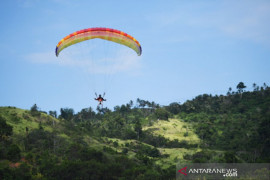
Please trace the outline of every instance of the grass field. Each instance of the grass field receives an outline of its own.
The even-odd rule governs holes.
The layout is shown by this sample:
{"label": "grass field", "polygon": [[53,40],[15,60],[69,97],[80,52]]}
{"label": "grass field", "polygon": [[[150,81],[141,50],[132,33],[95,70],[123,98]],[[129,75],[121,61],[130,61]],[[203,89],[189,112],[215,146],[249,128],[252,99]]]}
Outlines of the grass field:
{"label": "grass field", "polygon": [[143,128],[144,132],[146,130],[150,131],[154,134],[157,135],[161,135],[168,139],[172,140],[176,139],[180,141],[184,140],[188,142],[190,144],[197,144],[201,141],[200,140],[197,135],[193,132],[191,125],[181,121],[182,120],[176,119],[169,119],[168,121],[160,120],[156,122],[151,126],[147,126]]}

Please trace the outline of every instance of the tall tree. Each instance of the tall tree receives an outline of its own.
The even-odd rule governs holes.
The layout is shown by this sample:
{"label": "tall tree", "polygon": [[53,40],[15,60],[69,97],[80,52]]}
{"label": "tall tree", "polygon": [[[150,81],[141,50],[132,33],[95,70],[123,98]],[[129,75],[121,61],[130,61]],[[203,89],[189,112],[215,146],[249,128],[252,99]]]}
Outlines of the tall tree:
{"label": "tall tree", "polygon": [[31,112],[35,112],[38,111],[39,108],[38,107],[35,103],[31,108],[31,110],[30,108]]}
{"label": "tall tree", "polygon": [[139,119],[136,119],[136,121],[134,129],[137,134],[137,136],[138,140],[139,140],[142,133],[142,126]]}
{"label": "tall tree", "polygon": [[241,93],[243,92],[246,87],[243,82],[239,82],[239,84],[237,86],[238,92]]}
{"label": "tall tree", "polygon": [[232,88],[230,86],[229,89],[227,93],[228,96],[232,94]]}
{"label": "tall tree", "polygon": [[242,94],[244,91],[244,90],[246,87],[243,82],[239,82],[238,86],[237,84],[238,94],[239,92],[242,99]]}
{"label": "tall tree", "polygon": [[253,91],[258,91],[258,88],[256,83],[253,83]]}
{"label": "tall tree", "polygon": [[35,104],[31,107],[30,112],[32,116],[40,116],[40,114],[41,114],[37,105]]}

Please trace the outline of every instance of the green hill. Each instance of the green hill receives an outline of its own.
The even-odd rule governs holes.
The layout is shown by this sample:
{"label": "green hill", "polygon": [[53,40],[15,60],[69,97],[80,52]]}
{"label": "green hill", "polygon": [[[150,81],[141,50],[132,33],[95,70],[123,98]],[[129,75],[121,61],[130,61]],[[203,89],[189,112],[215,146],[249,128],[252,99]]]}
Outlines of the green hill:
{"label": "green hill", "polygon": [[14,107],[0,107],[0,179],[52,179],[175,179],[175,172],[176,164],[180,162],[209,163],[237,163],[246,162],[251,163],[270,162],[270,133],[270,87],[255,88],[253,92],[245,92],[242,88],[236,92],[229,91],[227,95],[214,96],[203,94],[182,104],[175,103],[162,107],[154,102],[138,99],[136,105],[131,101],[126,104],[114,107],[114,111],[106,108],[99,108],[95,112],[91,107],[83,109],[76,114],[72,108],[61,108],[59,117],[54,110],[47,113],[42,111],[35,105],[29,110],[25,110]]}
{"label": "green hill", "polygon": [[25,110],[13,107],[0,107],[0,114],[3,118],[7,120],[8,124],[10,124],[13,128],[13,134],[17,135],[21,135],[25,133],[26,131],[26,127],[28,127],[29,131],[33,130],[34,129],[38,129],[39,125],[40,124],[44,124],[44,127],[46,131],[48,131],[52,132],[53,125],[53,121],[55,124],[59,124],[59,120],[48,115],[44,113],[39,113],[41,114],[37,117],[33,116],[29,110]]}
{"label": "green hill", "polygon": [[238,89],[235,93],[230,88],[226,96],[222,95],[216,95],[214,96],[206,94],[200,95],[191,100],[187,101],[183,104],[173,103],[168,106],[167,109],[175,114],[185,122],[192,124],[194,131],[202,141],[201,147],[205,147],[207,148],[226,151],[232,156],[231,159],[235,159],[236,162],[270,162],[270,89],[265,83],[263,87],[260,87],[254,84],[254,91],[244,91],[245,85],[241,82],[237,85]]}
{"label": "green hill", "polygon": [[[173,178],[175,175],[175,162],[171,160],[170,156],[177,154],[176,149],[172,152],[168,151],[169,148],[162,148],[158,149],[151,145],[143,142],[137,139],[135,134],[134,139],[130,138],[123,139],[103,136],[99,136],[98,132],[93,132],[85,127],[85,122],[77,123],[74,122],[76,118],[74,116],[74,121],[68,121],[61,117],[55,118],[43,112],[34,112],[13,107],[0,107],[0,117],[3,122],[12,127],[12,135],[8,138],[2,135],[1,146],[1,152],[0,171],[0,175],[10,177],[21,176],[20,168],[26,168],[28,172],[22,176],[36,179],[48,178],[52,175],[45,174],[49,171],[55,171],[56,175],[68,173],[62,169],[66,166],[76,166],[77,168],[83,164],[87,163],[98,156],[102,156],[107,162],[97,161],[93,163],[98,166],[96,170],[102,172],[109,169],[105,166],[115,166],[116,162],[126,161],[131,165],[128,169],[120,163],[115,175],[106,179],[118,179],[119,177],[134,176],[134,178],[138,176],[142,178],[148,177],[147,173],[154,173],[154,176]],[[10,157],[8,155],[14,145],[20,150]],[[79,156],[89,156],[89,152],[94,151],[93,157],[87,160]],[[69,164],[74,157],[79,164]],[[70,174],[70,176],[79,177],[85,177],[77,174]],[[21,165],[12,169],[12,165],[18,163]],[[46,161],[47,158],[56,164],[53,165]],[[165,160],[166,164],[160,164],[161,159]],[[106,121],[99,126],[106,127]],[[96,176],[105,177],[102,173]],[[54,176],[53,177],[57,179],[61,176]],[[179,149],[178,154],[181,154],[181,149]],[[21,160],[26,158],[26,162]],[[75,152],[72,152],[75,147]]]}

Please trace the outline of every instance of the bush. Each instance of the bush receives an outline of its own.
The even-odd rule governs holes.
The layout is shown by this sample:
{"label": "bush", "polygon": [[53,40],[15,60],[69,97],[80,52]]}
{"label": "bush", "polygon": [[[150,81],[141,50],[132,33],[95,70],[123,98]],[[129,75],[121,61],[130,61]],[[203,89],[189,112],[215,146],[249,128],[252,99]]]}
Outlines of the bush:
{"label": "bush", "polygon": [[122,152],[123,154],[127,154],[128,152],[128,148],[123,148]]}
{"label": "bush", "polygon": [[1,116],[0,117],[0,141],[5,140],[6,140],[7,136],[13,135],[12,134],[12,128],[13,130],[12,126],[11,126],[6,123],[6,119]]}
{"label": "bush", "polygon": [[168,120],[169,116],[169,112],[163,108],[158,108],[157,110],[156,108],[155,115],[158,119],[164,120]]}
{"label": "bush", "polygon": [[114,147],[118,147],[119,145],[117,141],[114,141],[113,144]]}
{"label": "bush", "polygon": [[21,157],[20,152],[21,152],[18,146],[14,144],[10,145],[8,148],[7,155],[7,159],[14,162],[19,161]]}

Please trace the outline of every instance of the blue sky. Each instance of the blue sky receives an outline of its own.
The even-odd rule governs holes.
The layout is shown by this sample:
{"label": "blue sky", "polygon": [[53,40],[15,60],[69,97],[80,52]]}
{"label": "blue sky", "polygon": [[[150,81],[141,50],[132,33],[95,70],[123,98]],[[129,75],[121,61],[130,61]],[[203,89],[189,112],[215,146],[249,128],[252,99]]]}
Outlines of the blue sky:
{"label": "blue sky", "polygon": [[[1,12],[0,47],[0,106],[14,106],[28,110],[35,102],[43,111],[56,110],[67,107],[72,108],[77,112],[89,106],[95,108],[98,103],[93,100],[94,92],[101,93],[106,90],[107,102],[103,105],[111,109],[115,106],[127,103],[138,98],[156,102],[162,105],[167,105],[172,102],[183,102],[200,94],[226,94],[229,87],[235,88],[240,81],[244,82],[248,90],[252,90],[252,84],[255,83],[261,86],[265,83],[270,85],[270,1],[253,0],[199,1],[164,0],[134,1],[102,1],[80,0],[76,1],[66,0],[12,0],[14,1],[0,1]],[[139,58],[135,52],[126,47],[99,41],[86,42],[63,50],[58,58],[54,54],[56,44],[65,36],[75,31],[91,27],[108,27],[123,31],[135,37],[140,43],[142,47],[142,54]],[[104,60],[108,61],[102,65]]]}

